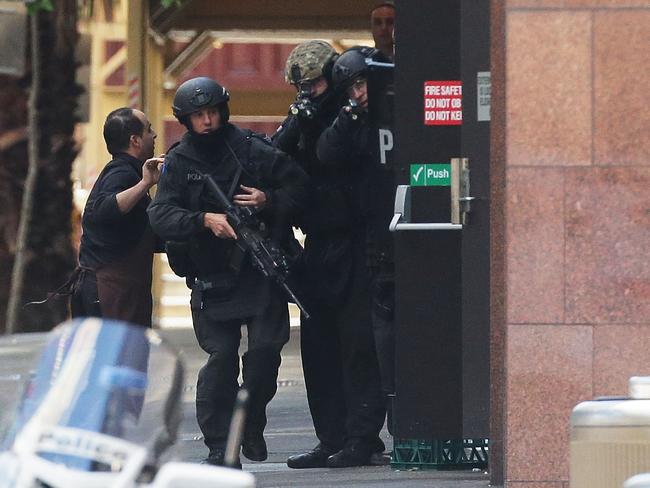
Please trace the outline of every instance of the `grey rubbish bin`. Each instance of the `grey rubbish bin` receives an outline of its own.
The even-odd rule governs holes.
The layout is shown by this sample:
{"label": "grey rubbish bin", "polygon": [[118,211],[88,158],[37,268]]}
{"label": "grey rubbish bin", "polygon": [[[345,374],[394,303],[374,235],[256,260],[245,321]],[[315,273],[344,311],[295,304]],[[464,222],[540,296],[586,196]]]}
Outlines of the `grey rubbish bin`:
{"label": "grey rubbish bin", "polygon": [[629,397],[605,398],[580,403],[573,410],[571,417],[570,452],[570,488],[620,488],[627,479],[636,474],[650,471],[650,377],[632,377],[629,381]]}

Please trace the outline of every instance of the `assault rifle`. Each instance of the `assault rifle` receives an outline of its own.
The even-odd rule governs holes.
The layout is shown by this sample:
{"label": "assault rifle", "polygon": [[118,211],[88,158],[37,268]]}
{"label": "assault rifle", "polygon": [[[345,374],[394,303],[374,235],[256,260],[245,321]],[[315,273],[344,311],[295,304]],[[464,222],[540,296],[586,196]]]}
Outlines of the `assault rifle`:
{"label": "assault rifle", "polygon": [[300,81],[301,77],[300,69],[298,65],[294,64],[291,69],[291,79],[298,89],[296,100],[290,107],[291,114],[306,119],[313,119],[315,115],[314,105],[311,101],[311,81],[307,80]]}
{"label": "assault rifle", "polygon": [[222,204],[229,223],[233,228],[238,238],[236,242],[242,251],[250,251],[254,266],[266,277],[272,279],[284,289],[303,314],[305,319],[309,319],[310,315],[286,282],[289,274],[290,263],[284,252],[269,238],[263,235],[260,229],[260,223],[252,210],[248,207],[240,207],[232,203],[210,175],[202,174],[208,189],[216,196],[218,201]]}

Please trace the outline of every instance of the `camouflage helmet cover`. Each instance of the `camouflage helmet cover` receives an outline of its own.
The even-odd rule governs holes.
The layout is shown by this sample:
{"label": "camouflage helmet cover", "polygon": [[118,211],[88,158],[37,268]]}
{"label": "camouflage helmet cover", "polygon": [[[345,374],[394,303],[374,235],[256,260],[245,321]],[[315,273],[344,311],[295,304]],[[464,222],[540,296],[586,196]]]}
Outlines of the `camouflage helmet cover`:
{"label": "camouflage helmet cover", "polygon": [[[290,54],[287,59],[285,67],[285,82],[292,84],[296,84],[301,82],[314,80],[326,74],[327,65],[338,55],[335,49],[327,42],[320,40],[311,40],[302,43],[295,47]],[[300,74],[299,79],[295,79],[292,72],[294,65],[297,65]]]}

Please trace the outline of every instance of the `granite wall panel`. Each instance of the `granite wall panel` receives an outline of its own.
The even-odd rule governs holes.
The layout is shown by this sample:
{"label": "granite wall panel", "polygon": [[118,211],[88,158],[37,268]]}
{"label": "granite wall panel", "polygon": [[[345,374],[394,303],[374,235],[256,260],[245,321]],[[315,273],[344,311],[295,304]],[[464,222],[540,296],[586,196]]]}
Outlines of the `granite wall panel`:
{"label": "granite wall panel", "polygon": [[507,351],[507,416],[506,475],[507,483],[519,481],[558,481],[568,480],[569,416],[572,409],[578,402],[592,398],[592,326],[518,325],[508,328]]}
{"label": "granite wall panel", "polygon": [[507,112],[507,165],[586,165],[592,162],[591,34],[592,18],[591,13],[542,11],[538,12],[515,12],[508,15],[507,26],[507,58],[506,62]]}
{"label": "granite wall panel", "polygon": [[562,168],[509,168],[507,178],[507,240],[508,244],[507,261],[507,323],[560,323],[564,321],[564,177]]}
{"label": "granite wall panel", "polygon": [[596,326],[593,333],[594,353],[594,396],[628,395],[628,381],[631,376],[650,376],[650,362],[648,356],[650,349],[650,316],[645,325],[614,325]]}
{"label": "granite wall panel", "polygon": [[506,0],[504,56],[492,58],[505,63],[505,120],[496,130],[505,130],[499,154],[505,154],[505,236],[493,245],[506,255],[505,284],[505,422],[504,449],[506,487],[568,488],[569,417],[574,405],[599,395],[625,395],[629,375],[650,375],[647,357],[650,346],[650,132],[650,47],[650,0]]}
{"label": "granite wall panel", "polygon": [[573,168],[566,171],[566,300],[567,304],[566,313],[568,323],[645,323],[650,316],[650,260],[648,254],[650,247],[650,168]]}
{"label": "granite wall panel", "polygon": [[639,165],[650,166],[650,118],[646,108],[650,106],[650,9],[642,11],[631,10],[599,11],[594,16],[594,130],[595,164],[604,165]]}
{"label": "granite wall panel", "polygon": [[520,9],[564,9],[624,9],[650,8],[650,0],[507,0],[507,6],[509,10]]}

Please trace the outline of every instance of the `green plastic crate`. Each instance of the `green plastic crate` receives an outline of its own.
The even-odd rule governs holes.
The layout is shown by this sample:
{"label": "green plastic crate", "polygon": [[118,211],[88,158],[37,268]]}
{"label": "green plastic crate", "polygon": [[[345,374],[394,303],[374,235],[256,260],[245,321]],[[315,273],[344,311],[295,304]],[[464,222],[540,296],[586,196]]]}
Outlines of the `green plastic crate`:
{"label": "green plastic crate", "polygon": [[391,457],[391,467],[398,469],[410,469],[417,468],[421,469],[454,470],[472,469],[477,468],[483,470],[487,469],[488,463],[488,439],[437,440],[394,439],[393,450]]}

